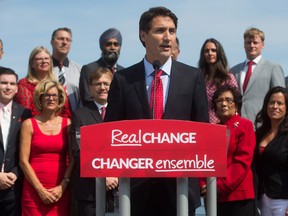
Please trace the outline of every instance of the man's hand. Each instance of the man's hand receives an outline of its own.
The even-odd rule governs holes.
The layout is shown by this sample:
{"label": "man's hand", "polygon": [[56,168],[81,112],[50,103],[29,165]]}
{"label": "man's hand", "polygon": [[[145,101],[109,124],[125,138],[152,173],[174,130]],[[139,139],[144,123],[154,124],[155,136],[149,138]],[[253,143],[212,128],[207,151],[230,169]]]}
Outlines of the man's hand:
{"label": "man's hand", "polygon": [[8,173],[0,172],[0,190],[5,190],[12,187],[17,179],[16,175],[15,174],[10,172]]}
{"label": "man's hand", "polygon": [[112,177],[107,177],[106,180],[106,191],[112,190],[118,187],[118,178]]}

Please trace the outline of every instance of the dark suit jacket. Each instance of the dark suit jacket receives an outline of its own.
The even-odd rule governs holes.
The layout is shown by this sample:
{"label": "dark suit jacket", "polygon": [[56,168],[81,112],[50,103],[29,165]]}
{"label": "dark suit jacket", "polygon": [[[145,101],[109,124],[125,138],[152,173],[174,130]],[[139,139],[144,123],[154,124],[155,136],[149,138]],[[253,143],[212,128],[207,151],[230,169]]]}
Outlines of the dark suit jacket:
{"label": "dark suit jacket", "polygon": [[98,108],[95,103],[92,101],[81,108],[76,110],[73,114],[72,120],[71,137],[73,155],[75,160],[75,167],[73,175],[73,180],[76,181],[72,184],[76,187],[73,190],[76,201],[77,200],[95,201],[95,178],[80,178],[80,151],[78,143],[76,139],[76,131],[80,131],[80,127],[83,126],[101,123],[102,121]]}
{"label": "dark suit jacket", "polygon": [[[1,168],[3,160],[5,160],[4,172],[10,172],[14,173],[17,177],[17,181],[16,181],[14,186],[14,190],[19,192],[19,194],[20,194],[22,190],[22,186],[23,174],[19,165],[19,151],[20,135],[20,131],[22,123],[24,120],[31,117],[31,111],[14,102],[12,102],[12,108],[10,128],[8,138],[7,146],[6,150],[5,159],[4,158],[4,150],[2,134],[0,131],[0,156]],[[0,194],[4,191],[0,190]]]}
{"label": "dark suit jacket", "polygon": [[[209,122],[208,114],[207,101],[204,78],[200,70],[179,62],[173,61],[171,70],[170,83],[167,100],[165,108],[164,119],[168,119],[187,120],[205,122]],[[113,80],[111,84],[108,99],[108,105],[105,118],[105,121],[130,120],[137,119],[151,119],[152,115],[149,106],[148,96],[146,88],[144,63],[143,61],[130,67],[122,70],[114,74]],[[194,209],[200,205],[200,200],[198,180],[194,179],[189,179],[189,197],[190,195],[189,206],[190,210]],[[140,199],[145,194],[137,194],[137,189],[136,185],[145,187],[145,180],[141,179],[131,179],[131,196],[139,197],[138,203],[132,199],[132,211],[141,202]],[[169,196],[176,209],[176,183],[175,179],[166,179],[167,190],[170,196]],[[149,193],[149,188],[147,188],[146,192]]]}
{"label": "dark suit jacket", "polygon": [[[81,70],[79,84],[79,89],[81,101],[84,106],[86,104],[93,100],[92,96],[90,95],[89,86],[89,80],[92,73],[97,70],[98,67],[107,67],[106,63],[100,58],[98,60],[83,66]],[[123,67],[117,64],[117,71],[118,71],[124,68]]]}
{"label": "dark suit jacket", "polygon": [[264,193],[269,197],[273,199],[288,199],[288,133],[284,131],[284,133],[276,135],[276,136],[266,147],[262,154],[260,154],[259,149],[259,140],[257,140],[257,147],[255,151],[256,165],[256,170],[259,177],[259,192],[258,196],[260,197]]}

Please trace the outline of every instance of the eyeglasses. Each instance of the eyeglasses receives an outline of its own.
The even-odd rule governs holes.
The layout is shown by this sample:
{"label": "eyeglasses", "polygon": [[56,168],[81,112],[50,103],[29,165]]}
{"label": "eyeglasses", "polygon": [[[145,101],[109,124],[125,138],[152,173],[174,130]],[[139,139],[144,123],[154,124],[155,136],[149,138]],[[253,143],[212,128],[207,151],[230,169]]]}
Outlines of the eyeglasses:
{"label": "eyeglasses", "polygon": [[117,42],[107,42],[105,45],[106,47],[114,45],[115,47],[119,47],[121,45]]}
{"label": "eyeglasses", "polygon": [[65,41],[65,40],[69,43],[73,42],[72,41],[72,39],[71,38],[63,37],[57,37],[54,39],[61,41]]}
{"label": "eyeglasses", "polygon": [[45,99],[50,99],[52,96],[53,101],[54,100],[58,99],[58,95],[56,94],[51,94],[45,93],[44,96]]}
{"label": "eyeglasses", "polygon": [[219,105],[223,103],[224,101],[228,104],[232,104],[234,101],[234,99],[227,97],[225,98],[217,98],[215,101],[217,105]]}
{"label": "eyeglasses", "polygon": [[98,82],[96,83],[92,83],[91,85],[97,88],[103,87],[102,86],[103,84],[105,88],[108,88],[110,85],[110,83],[106,82]]}
{"label": "eyeglasses", "polygon": [[50,58],[48,57],[44,58],[34,58],[35,61],[40,62],[50,62]]}

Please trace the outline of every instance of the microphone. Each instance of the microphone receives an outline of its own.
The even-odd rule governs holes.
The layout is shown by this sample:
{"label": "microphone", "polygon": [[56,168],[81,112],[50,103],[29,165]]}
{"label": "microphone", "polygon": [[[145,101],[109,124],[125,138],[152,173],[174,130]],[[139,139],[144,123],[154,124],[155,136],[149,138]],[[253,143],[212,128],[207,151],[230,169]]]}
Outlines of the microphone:
{"label": "microphone", "polygon": [[155,60],[152,65],[153,65],[154,73],[154,92],[153,97],[152,112],[152,116],[154,120],[155,118],[155,109],[156,93],[156,76],[158,71],[160,67],[160,62],[159,60]]}
{"label": "microphone", "polygon": [[160,66],[160,61],[159,60],[155,60],[153,63],[153,66],[154,70],[159,70]]}

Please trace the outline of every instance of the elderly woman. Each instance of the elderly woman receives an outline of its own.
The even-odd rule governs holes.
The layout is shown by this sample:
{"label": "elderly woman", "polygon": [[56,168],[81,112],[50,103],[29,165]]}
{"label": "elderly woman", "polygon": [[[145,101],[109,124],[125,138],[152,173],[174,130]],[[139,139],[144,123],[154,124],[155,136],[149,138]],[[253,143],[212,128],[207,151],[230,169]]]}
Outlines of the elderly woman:
{"label": "elderly woman", "polygon": [[[28,73],[26,77],[18,81],[18,91],[13,100],[18,103],[24,107],[29,109],[32,111],[32,115],[35,116],[39,114],[33,102],[33,98],[34,90],[36,86],[40,81],[48,79],[55,80],[53,73],[53,65],[50,52],[46,48],[42,46],[37,46],[39,47],[34,48],[31,53],[29,59],[28,69]],[[69,103],[67,99],[66,102],[60,114],[63,117],[71,117],[71,111],[69,107]]]}
{"label": "elderly woman", "polygon": [[[254,198],[255,198],[253,182],[253,175],[251,167],[255,146],[255,136],[252,122],[239,116],[239,111],[241,108],[241,94],[237,88],[226,85],[219,88],[215,93],[212,99],[212,106],[214,109],[216,114],[220,120],[220,124],[227,126],[227,130],[229,130],[230,138],[229,144],[227,147],[227,164],[226,177],[217,178],[217,192],[218,196],[217,203],[217,215],[226,216],[254,216]],[[205,190],[205,186],[203,186],[201,191]]]}
{"label": "elderly woman", "polygon": [[[30,119],[25,120],[22,124],[20,142],[20,165],[25,175],[22,198],[22,216],[38,215],[55,216],[69,216],[69,205],[70,195],[67,189],[74,164],[71,147],[68,138],[70,134],[70,125],[71,123],[69,119],[60,117],[58,113],[65,104],[66,95],[62,87],[58,82],[50,80],[43,80],[36,86],[33,99],[36,109],[40,114]],[[67,154],[69,159],[67,165]]]}
{"label": "elderly woman", "polygon": [[213,38],[211,38],[206,40],[202,46],[200,53],[200,56],[198,64],[199,67],[204,74],[205,79],[206,83],[206,90],[208,103],[209,115],[209,123],[219,123],[219,119],[215,113],[212,107],[212,98],[216,90],[220,87],[224,85],[228,85],[238,87],[237,82],[235,78],[232,74],[228,72],[228,62],[223,48],[220,42]]}
{"label": "elderly woman", "polygon": [[256,133],[257,147],[255,152],[256,164],[256,168],[259,178],[259,198],[261,198],[261,216],[284,216],[285,212],[288,207],[288,116],[287,118],[288,111],[288,90],[282,87],[274,87],[269,90],[264,99],[263,107],[257,115],[256,118]]}

